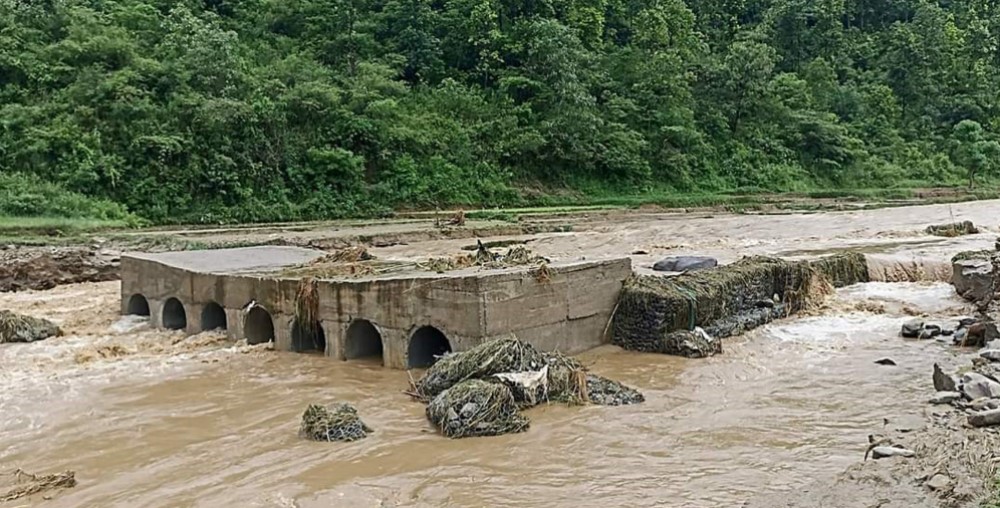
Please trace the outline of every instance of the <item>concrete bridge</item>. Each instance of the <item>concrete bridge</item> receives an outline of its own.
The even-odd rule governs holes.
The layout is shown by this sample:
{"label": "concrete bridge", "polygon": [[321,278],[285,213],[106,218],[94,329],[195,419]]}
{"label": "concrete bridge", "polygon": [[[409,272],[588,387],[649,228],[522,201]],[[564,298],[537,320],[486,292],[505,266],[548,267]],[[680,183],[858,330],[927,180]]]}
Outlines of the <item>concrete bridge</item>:
{"label": "concrete bridge", "polygon": [[547,278],[536,277],[528,267],[487,270],[474,267],[442,274],[413,270],[368,277],[321,279],[317,281],[318,310],[312,327],[318,334],[304,333],[295,319],[296,299],[302,277],[284,275],[289,269],[318,259],[327,252],[293,247],[261,247],[148,254],[133,253],[122,256],[122,313],[148,315],[153,326],[195,334],[208,329],[224,329],[232,339],[246,339],[251,345],[273,341],[277,350],[316,351],[343,360],[380,356],[385,366],[398,369],[428,367],[440,353],[465,350],[492,338],[514,334],[541,349],[572,354],[606,343],[608,324],[624,281],[632,272],[629,258],[600,261],[550,264]]}

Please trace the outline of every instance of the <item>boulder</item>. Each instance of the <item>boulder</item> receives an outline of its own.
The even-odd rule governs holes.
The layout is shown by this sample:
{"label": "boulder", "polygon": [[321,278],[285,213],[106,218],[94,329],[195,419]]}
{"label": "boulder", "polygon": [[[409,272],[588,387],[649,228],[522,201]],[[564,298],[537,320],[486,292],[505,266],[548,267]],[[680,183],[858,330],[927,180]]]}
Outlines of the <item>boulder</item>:
{"label": "boulder", "polygon": [[1000,349],[985,349],[979,352],[979,356],[990,361],[995,362],[1000,362]]}
{"label": "boulder", "polygon": [[934,387],[937,392],[957,392],[957,381],[953,376],[944,372],[939,365],[935,363],[934,365],[933,380]]}
{"label": "boulder", "polygon": [[967,328],[981,321],[977,318],[971,317],[964,317],[959,320],[959,328]]}
{"label": "boulder", "polygon": [[906,322],[902,325],[901,330],[901,336],[905,338],[917,338],[920,334],[923,329],[924,325],[923,321],[918,319],[914,319]]}
{"label": "boulder", "polygon": [[980,411],[1000,409],[1000,399],[995,399],[983,397],[969,402],[963,405],[964,408],[970,409],[976,411]]}
{"label": "boulder", "polygon": [[916,454],[911,450],[899,447],[891,446],[878,446],[872,449],[872,458],[877,459],[900,456],[901,457],[912,457]]}
{"label": "boulder", "polygon": [[670,256],[662,259],[656,262],[652,267],[654,271],[675,272],[680,272],[700,270],[718,266],[717,259],[711,257],[701,256]]}
{"label": "boulder", "polygon": [[992,298],[993,290],[993,264],[987,259],[971,258],[969,259],[955,259],[952,264],[952,283],[957,293],[966,300],[974,302],[987,302]]}
{"label": "boulder", "polygon": [[999,331],[995,322],[979,322],[968,327],[966,336],[958,344],[969,347],[982,347],[987,343],[1000,337],[1000,329]]}
{"label": "boulder", "polygon": [[925,483],[931,490],[938,491],[944,490],[951,486],[952,482],[951,478],[947,475],[938,473],[933,476]]}
{"label": "boulder", "polygon": [[55,324],[48,320],[19,314],[6,310],[0,310],[0,343],[11,342],[31,342],[61,335],[61,331]]}
{"label": "boulder", "polygon": [[992,426],[1000,424],[1000,409],[991,410],[975,413],[968,416],[968,422],[971,426],[978,427]]}
{"label": "boulder", "polygon": [[941,334],[942,330],[940,326],[932,324],[925,324],[918,334],[918,339],[924,340],[933,338]]}
{"label": "boulder", "polygon": [[962,399],[962,394],[958,392],[954,391],[939,391],[928,401],[932,404],[950,404],[957,401]]}
{"label": "boulder", "polygon": [[985,397],[988,398],[996,398],[1000,397],[1000,383],[976,372],[968,372],[962,375],[960,391],[970,400],[973,400]]}
{"label": "boulder", "polygon": [[893,359],[889,358],[882,358],[875,361],[876,364],[890,366],[896,366],[897,364]]}
{"label": "boulder", "polygon": [[953,334],[952,339],[953,344],[961,344],[967,339],[968,333],[968,328],[960,328]]}

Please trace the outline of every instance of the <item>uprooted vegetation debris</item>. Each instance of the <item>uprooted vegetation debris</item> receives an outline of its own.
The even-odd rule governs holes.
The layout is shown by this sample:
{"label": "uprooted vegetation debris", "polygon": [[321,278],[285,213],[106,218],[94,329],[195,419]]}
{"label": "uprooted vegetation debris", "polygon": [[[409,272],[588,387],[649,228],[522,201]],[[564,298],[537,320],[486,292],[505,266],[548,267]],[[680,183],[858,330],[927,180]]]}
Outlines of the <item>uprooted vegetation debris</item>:
{"label": "uprooted vegetation debris", "polygon": [[736,335],[815,305],[833,290],[830,285],[843,286],[868,280],[864,256],[860,254],[843,254],[811,262],[793,261],[764,257],[748,257],[730,265],[681,274],[675,277],[653,276],[635,276],[626,281],[613,320],[613,343],[626,349],[698,357],[709,356],[721,352],[720,338]]}
{"label": "uprooted vegetation debris", "polygon": [[299,433],[301,437],[316,441],[333,441],[350,442],[365,438],[373,430],[362,421],[354,407],[349,404],[343,403],[326,407],[314,404],[308,406],[303,415]]}
{"label": "uprooted vegetation debris", "polygon": [[354,246],[337,250],[308,262],[285,271],[283,275],[288,276],[303,276],[321,278],[348,277],[362,277],[374,275],[398,268],[392,263],[381,263],[362,246]]}
{"label": "uprooted vegetation debris", "polygon": [[6,310],[0,310],[0,343],[15,342],[32,342],[60,335],[63,333],[58,326],[48,320],[19,314]]}
{"label": "uprooted vegetation debris", "polygon": [[474,254],[459,254],[454,256],[433,258],[417,265],[422,269],[439,273],[467,268],[475,266],[488,269],[496,269],[529,265],[541,265],[546,264],[550,261],[543,257],[535,255],[531,250],[521,245],[510,248],[506,253],[499,253],[491,251],[485,244],[479,242]]}
{"label": "uprooted vegetation debris", "polygon": [[30,474],[20,469],[0,474],[0,478],[6,478],[6,481],[0,481],[0,488],[7,487],[6,493],[0,494],[0,504],[59,488],[70,488],[76,486],[75,471],[69,471],[46,475],[40,475]]}
{"label": "uprooted vegetation debris", "polygon": [[622,405],[644,402],[641,393],[617,382],[588,373],[579,361],[561,354],[541,352],[529,344],[514,338],[502,338],[481,344],[465,352],[448,354],[428,369],[413,387],[413,395],[428,404],[427,417],[446,437],[459,437],[495,435],[524,431],[528,426],[528,420],[517,412],[544,402],[562,402],[572,404]]}

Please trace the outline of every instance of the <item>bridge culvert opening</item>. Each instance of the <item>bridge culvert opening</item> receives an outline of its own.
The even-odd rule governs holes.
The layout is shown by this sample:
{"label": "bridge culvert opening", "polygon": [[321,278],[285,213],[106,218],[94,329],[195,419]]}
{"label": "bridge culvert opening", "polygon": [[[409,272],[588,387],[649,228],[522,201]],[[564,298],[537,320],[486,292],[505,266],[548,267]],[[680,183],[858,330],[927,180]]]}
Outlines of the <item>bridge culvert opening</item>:
{"label": "bridge culvert opening", "polygon": [[274,340],[274,326],[272,317],[268,311],[261,307],[255,306],[247,312],[244,322],[244,334],[247,340],[248,344],[262,344]]}
{"label": "bridge culvert opening", "polygon": [[204,306],[201,316],[201,326],[202,330],[213,330],[218,329],[223,330],[227,330],[227,319],[225,311],[218,303],[211,302]]}
{"label": "bridge culvert opening", "polygon": [[408,349],[408,368],[426,368],[431,366],[438,360],[440,356],[452,350],[450,343],[444,333],[432,326],[423,326],[415,331],[410,339]]}
{"label": "bridge culvert opening", "polygon": [[162,323],[165,328],[173,330],[181,330],[187,327],[187,322],[186,313],[182,303],[176,298],[171,297],[164,304],[162,316]]}
{"label": "bridge culvert opening", "polygon": [[315,321],[310,324],[294,321],[292,328],[292,350],[296,352],[325,352],[326,346],[326,340],[324,331],[319,321]]}
{"label": "bridge culvert opening", "polygon": [[150,308],[147,300],[142,294],[135,294],[130,297],[127,306],[127,314],[131,315],[150,316]]}
{"label": "bridge culvert opening", "polygon": [[370,321],[362,319],[358,319],[353,321],[346,331],[344,353],[347,360],[367,358],[376,358],[381,360],[383,355],[383,346],[381,333],[378,330]]}

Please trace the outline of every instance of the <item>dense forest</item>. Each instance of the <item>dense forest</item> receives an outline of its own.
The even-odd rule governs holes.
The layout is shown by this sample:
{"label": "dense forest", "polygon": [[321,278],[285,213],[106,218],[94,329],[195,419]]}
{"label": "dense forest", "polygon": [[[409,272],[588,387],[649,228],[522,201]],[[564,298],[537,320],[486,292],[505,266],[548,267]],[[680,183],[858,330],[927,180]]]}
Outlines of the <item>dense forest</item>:
{"label": "dense forest", "polygon": [[787,191],[821,188],[883,188],[925,185],[969,185],[975,179],[987,182],[1000,167],[1000,4],[994,0],[189,0],[0,0],[0,187],[0,213],[28,215],[51,212],[49,196],[64,192],[68,203],[93,198],[101,214],[114,215],[119,204],[152,221],[251,221],[372,215],[396,207],[519,205],[558,190],[592,193]]}

